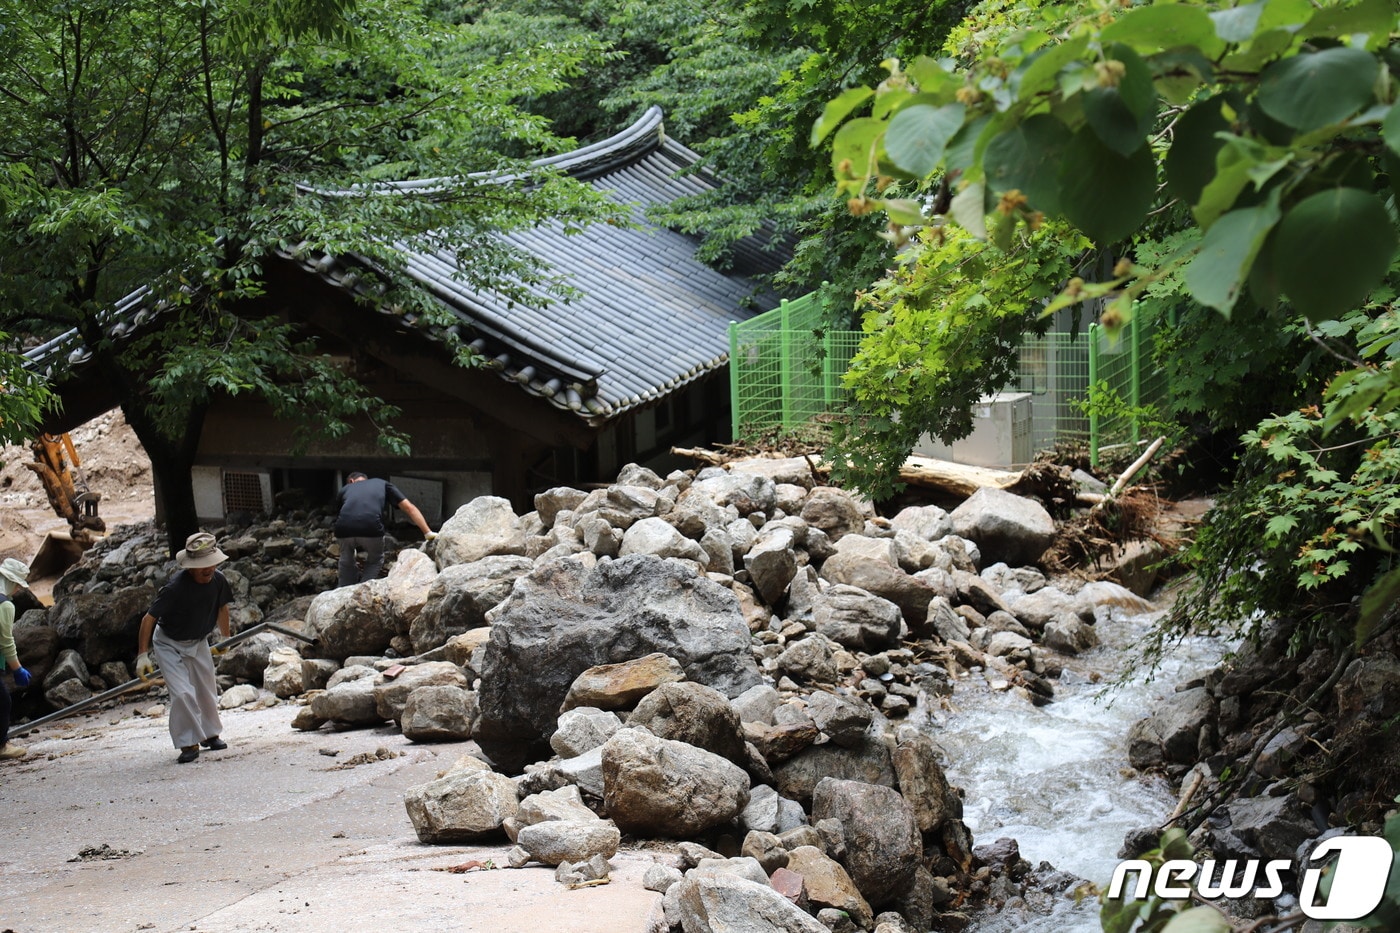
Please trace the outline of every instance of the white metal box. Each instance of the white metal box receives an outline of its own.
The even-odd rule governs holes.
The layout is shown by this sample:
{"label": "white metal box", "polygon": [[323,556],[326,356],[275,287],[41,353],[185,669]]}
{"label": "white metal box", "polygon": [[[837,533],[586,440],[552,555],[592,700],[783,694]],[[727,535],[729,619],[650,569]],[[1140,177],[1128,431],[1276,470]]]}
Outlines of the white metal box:
{"label": "white metal box", "polygon": [[1000,469],[1019,469],[1028,464],[1032,457],[1032,395],[1028,392],[1003,392],[983,397],[972,407],[974,429],[968,437],[947,445],[926,434],[914,448],[914,454],[965,464]]}

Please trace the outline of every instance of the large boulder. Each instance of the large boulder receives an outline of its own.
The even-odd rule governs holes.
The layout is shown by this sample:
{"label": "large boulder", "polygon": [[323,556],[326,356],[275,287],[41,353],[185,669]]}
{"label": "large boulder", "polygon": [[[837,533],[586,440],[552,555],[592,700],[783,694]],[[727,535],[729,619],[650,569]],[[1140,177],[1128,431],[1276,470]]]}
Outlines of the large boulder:
{"label": "large boulder", "polygon": [[134,658],[140,621],[155,599],[156,591],[151,585],[120,589],[113,593],[72,595],[57,601],[48,614],[48,624],[67,642],[74,644],[87,664],[94,669],[109,661],[118,660],[126,661]]}
{"label": "large boulder", "polygon": [[1155,704],[1152,713],[1131,728],[1128,737],[1130,762],[1135,768],[1144,769],[1159,767],[1165,763],[1191,764],[1198,760],[1203,730],[1216,721],[1218,714],[1214,700],[1205,687],[1195,687],[1174,694]]}
{"label": "large boulder", "polygon": [[489,556],[504,554],[522,555],[525,551],[525,535],[508,500],[491,496],[481,496],[462,506],[440,528],[435,545],[435,554],[438,565],[444,568],[458,564],[475,562]]}
{"label": "large boulder", "polygon": [[828,778],[819,782],[813,794],[812,818],[814,823],[829,819],[839,821],[845,850],[841,860],[866,901],[877,907],[900,895],[910,885],[922,854],[922,841],[913,810],[897,790],[884,786]]}
{"label": "large boulder", "polygon": [[847,648],[871,652],[876,652],[897,646],[901,628],[902,615],[898,606],[884,598],[846,584],[836,584],[819,596],[813,612],[811,627],[821,634]]}
{"label": "large boulder", "polygon": [[667,895],[668,902],[674,903],[683,933],[829,933],[827,927],[789,901],[774,888],[731,874],[713,874],[708,876],[690,875],[680,882]]}
{"label": "large boulder", "polygon": [[572,560],[549,562],[518,581],[510,597],[495,610],[490,639],[482,651],[480,702],[482,714],[475,736],[483,751],[502,767],[512,771],[551,755],[547,739],[554,733],[561,704],[578,674],[594,666],[624,662],[659,651],[678,661],[690,681],[708,684],[727,696],[736,696],[762,680],[751,653],[749,631],[734,593],[675,562],[642,554],[587,566]]}
{"label": "large boulder", "polygon": [[405,737],[414,742],[431,742],[462,741],[471,738],[471,728],[475,713],[475,694],[458,686],[447,684],[431,684],[420,687],[409,694],[399,718],[401,729]]}
{"label": "large boulder", "polygon": [[629,728],[617,732],[602,748],[603,795],[607,813],[622,831],[685,839],[735,819],[749,802],[749,777],[741,768],[713,753],[684,743],[658,738],[640,729]]}
{"label": "large boulder", "polygon": [[784,797],[802,802],[809,802],[818,783],[828,777],[893,787],[898,783],[890,749],[882,739],[868,736],[861,741],[844,747],[833,742],[811,746],[773,769],[774,785]]}
{"label": "large boulder", "polygon": [[883,598],[898,606],[905,622],[913,628],[921,625],[927,619],[929,603],[938,592],[922,580],[907,573],[895,563],[849,550],[829,558],[822,564],[821,577],[832,584],[846,584]]}
{"label": "large boulder", "polygon": [[976,492],[955,509],[951,515],[956,534],[975,542],[989,561],[1001,561],[1013,566],[1036,563],[1052,542],[1055,532],[1054,521],[1044,507],[1032,500],[990,487],[984,487]]}
{"label": "large boulder", "polygon": [[658,737],[683,742],[712,752],[742,766],[748,761],[738,713],[723,694],[703,684],[684,682],[663,684],[640,701],[629,720],[629,724],[643,726]]}
{"label": "large boulder", "polygon": [[305,621],[310,634],[318,640],[315,650],[320,656],[340,661],[352,656],[378,656],[383,655],[398,632],[386,583],[382,578],[324,592],[318,595],[308,608]]}
{"label": "large boulder", "polygon": [[507,597],[516,579],[530,571],[535,564],[526,557],[515,555],[496,555],[470,563],[452,565],[444,569],[433,582],[421,612],[409,625],[408,629],[415,651],[421,653],[443,644],[453,637],[486,625],[486,613]]}
{"label": "large boulder", "polygon": [[435,781],[411,787],[406,791],[405,806],[420,841],[435,844],[468,842],[501,834],[505,820],[516,817],[519,807],[519,794],[515,783],[509,778],[488,770],[461,770],[451,772]]}
{"label": "large boulder", "polygon": [[419,549],[412,548],[400,551],[385,578],[388,599],[394,616],[396,632],[407,632],[421,613],[428,600],[431,589],[438,575],[438,568],[433,559]]}
{"label": "large boulder", "polygon": [[847,534],[860,532],[864,526],[865,514],[860,502],[844,490],[832,487],[822,486],[814,489],[804,501],[801,516],[807,523],[822,530],[835,542]]}
{"label": "large boulder", "polygon": [[417,689],[431,685],[446,685],[465,691],[470,685],[460,668],[450,662],[440,661],[412,665],[393,675],[393,671],[386,672],[376,684],[375,691],[376,708],[382,719],[400,721],[409,696]]}
{"label": "large boulder", "polygon": [[614,664],[599,665],[582,672],[571,685],[561,706],[561,713],[580,707],[590,707],[603,710],[618,710],[632,708],[643,698],[663,684],[684,681],[686,676],[679,663],[662,653],[654,653],[639,658]]}

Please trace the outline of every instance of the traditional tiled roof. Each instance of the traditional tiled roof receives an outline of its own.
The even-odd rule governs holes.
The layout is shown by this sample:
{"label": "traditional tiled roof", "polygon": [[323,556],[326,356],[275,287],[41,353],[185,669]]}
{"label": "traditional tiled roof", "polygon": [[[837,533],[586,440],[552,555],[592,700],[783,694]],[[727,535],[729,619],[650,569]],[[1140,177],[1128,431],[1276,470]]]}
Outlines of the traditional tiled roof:
{"label": "traditional tiled roof", "polygon": [[[455,313],[461,324],[453,327],[504,379],[595,425],[658,400],[727,363],[727,325],[776,305],[776,297],[757,288],[751,276],[773,270],[785,258],[752,239],[737,245],[732,272],[720,272],[696,259],[697,239],[646,220],[645,209],[716,187],[714,179],[702,172],[679,173],[696,165],[698,155],[665,136],[660,108],[653,108],[635,124],[614,137],[567,154],[538,161],[592,185],[631,209],[636,228],[597,224],[568,235],[558,222],[504,235],[509,244],[541,259],[578,295],[567,303],[524,302],[470,287],[454,278],[455,258],[448,252],[424,251],[409,255],[407,274]],[[352,294],[363,288],[360,259],[290,253],[286,258]],[[76,364],[86,351],[72,332],[27,353],[36,366],[50,368],[63,357]],[[113,328],[130,328],[132,316],[145,311],[145,291],[124,298],[112,312]],[[401,186],[409,189],[449,185],[449,180],[425,180]],[[384,314],[420,327],[411,314],[384,308]]]}

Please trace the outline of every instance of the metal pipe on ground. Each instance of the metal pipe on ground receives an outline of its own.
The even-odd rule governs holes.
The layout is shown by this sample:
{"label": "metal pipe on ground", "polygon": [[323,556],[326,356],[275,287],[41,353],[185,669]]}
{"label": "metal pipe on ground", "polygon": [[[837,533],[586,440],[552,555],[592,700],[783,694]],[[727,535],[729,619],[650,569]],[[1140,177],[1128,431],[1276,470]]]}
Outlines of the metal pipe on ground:
{"label": "metal pipe on ground", "polygon": [[[147,678],[137,678],[34,720],[11,726],[8,734],[12,737],[23,735],[38,727],[90,708],[108,700],[116,698],[139,687],[150,688],[161,682],[158,672]],[[295,630],[272,622],[263,622],[233,635],[229,638],[212,646],[211,651],[219,653],[263,631],[273,631],[314,645],[318,640]]]}

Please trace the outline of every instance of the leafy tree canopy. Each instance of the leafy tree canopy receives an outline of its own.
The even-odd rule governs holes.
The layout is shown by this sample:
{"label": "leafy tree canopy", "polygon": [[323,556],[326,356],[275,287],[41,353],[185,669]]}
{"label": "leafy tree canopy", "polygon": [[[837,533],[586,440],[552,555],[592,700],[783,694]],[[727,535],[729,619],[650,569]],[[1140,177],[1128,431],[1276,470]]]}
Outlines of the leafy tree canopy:
{"label": "leafy tree canopy", "polygon": [[[1395,297],[1397,234],[1395,195],[1400,188],[1400,60],[1396,9],[1390,0],[1128,3],[1030,3],[985,3],[951,36],[944,58],[888,59],[879,85],[853,86],[832,98],[812,127],[812,145],[830,140],[832,173],[853,214],[884,214],[890,240],[903,247],[898,272],[873,291],[867,340],[848,379],[855,398],[851,424],[838,449],[856,481],[877,492],[922,429],[961,431],[961,424],[926,415],[969,403],[969,396],[940,402],[949,346],[988,341],[1017,313],[1026,320],[1092,299],[1110,328],[1156,304],[1176,303],[1200,326],[1178,332],[1179,361],[1197,365],[1215,356],[1243,378],[1250,368],[1224,346],[1232,339],[1245,352],[1261,348],[1292,369],[1294,398],[1325,389],[1320,406],[1267,422],[1245,436],[1256,470],[1271,462],[1282,472],[1242,491],[1205,549],[1255,602],[1235,600],[1240,611],[1283,608],[1255,580],[1259,547],[1272,548],[1263,570],[1275,592],[1310,593],[1286,608],[1317,611],[1360,585],[1363,633],[1400,597],[1400,569],[1393,569],[1389,541],[1400,526],[1392,459],[1400,397]],[[1048,224],[1063,224],[1094,244],[1046,303],[994,309],[949,329],[966,307],[956,288],[928,290],[920,270],[941,268],[966,246],[940,229],[948,222],[1001,255],[990,263],[989,295],[1024,267]],[[895,320],[909,339],[928,339],[917,360],[901,359],[898,343],[875,333]],[[1195,396],[1228,387],[1231,377],[1224,371],[1194,382]],[[997,370],[986,366],[974,389],[995,391]],[[908,411],[924,422],[890,429]]]}
{"label": "leafy tree canopy", "polygon": [[[0,92],[6,112],[0,142],[0,325],[14,333],[49,333],[75,326],[100,372],[120,391],[124,410],[152,458],[163,503],[176,541],[195,520],[187,470],[212,389],[260,393],[332,434],[348,429],[349,418],[392,415],[297,335],[272,327],[250,328],[230,312],[261,293],[263,264],[274,253],[353,255],[371,259],[382,301],[405,304],[432,322],[446,313],[415,291],[398,288],[402,243],[416,235],[457,254],[461,278],[489,288],[516,282],[555,290],[546,269],[504,245],[495,233],[552,219],[574,227],[610,212],[598,194],[568,179],[534,171],[531,185],[505,184],[467,172],[521,173],[523,166],[504,152],[538,155],[570,146],[515,101],[557,88],[599,53],[590,42],[544,45],[466,64],[457,52],[471,28],[432,21],[410,0],[292,0],[271,6],[249,0],[122,0],[101,4],[36,4],[1,0],[0,5]],[[166,316],[161,336],[135,344],[114,345],[104,323],[114,301],[139,287],[150,288],[144,304]],[[448,184],[408,189],[379,182],[448,176]]]}

